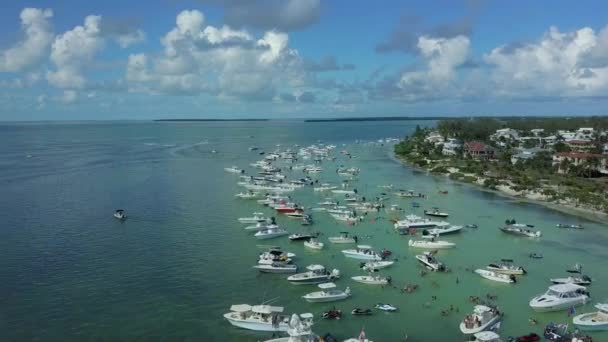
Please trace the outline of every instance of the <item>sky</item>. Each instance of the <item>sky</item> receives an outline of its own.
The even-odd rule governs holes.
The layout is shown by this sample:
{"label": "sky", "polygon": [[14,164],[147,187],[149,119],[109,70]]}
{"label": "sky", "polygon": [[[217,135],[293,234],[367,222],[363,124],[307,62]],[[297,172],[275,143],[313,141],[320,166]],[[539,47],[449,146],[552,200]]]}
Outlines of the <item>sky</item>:
{"label": "sky", "polygon": [[503,1],[463,0],[412,1],[278,0],[22,1],[6,0],[0,13],[0,121],[153,119],[164,118],[315,118],[385,116],[570,115],[608,115],[608,1]]}

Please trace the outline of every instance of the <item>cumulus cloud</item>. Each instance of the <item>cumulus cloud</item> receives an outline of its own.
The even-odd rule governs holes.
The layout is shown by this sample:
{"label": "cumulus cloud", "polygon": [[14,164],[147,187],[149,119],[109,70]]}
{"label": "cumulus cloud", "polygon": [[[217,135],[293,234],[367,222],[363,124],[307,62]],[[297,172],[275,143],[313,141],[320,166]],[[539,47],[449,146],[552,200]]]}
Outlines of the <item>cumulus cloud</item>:
{"label": "cumulus cloud", "polygon": [[104,18],[101,22],[100,29],[103,35],[112,39],[122,48],[126,48],[130,46],[145,41],[146,36],[143,30],[134,27],[131,20],[125,20],[109,18]]}
{"label": "cumulus cloud", "polygon": [[54,15],[51,9],[24,8],[20,14],[21,26],[24,36],[23,40],[17,43],[12,47],[0,52],[0,72],[17,72],[28,68],[41,62],[48,52],[48,48],[53,38],[53,33],[49,19]]}

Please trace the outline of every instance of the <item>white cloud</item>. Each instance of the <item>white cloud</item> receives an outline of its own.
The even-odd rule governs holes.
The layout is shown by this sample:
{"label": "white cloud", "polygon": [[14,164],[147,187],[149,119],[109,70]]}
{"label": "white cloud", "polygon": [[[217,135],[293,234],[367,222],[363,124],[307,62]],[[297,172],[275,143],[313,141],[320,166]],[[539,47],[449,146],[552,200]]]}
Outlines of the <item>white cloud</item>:
{"label": "white cloud", "polygon": [[63,93],[63,95],[58,99],[62,102],[66,104],[70,104],[75,102],[76,101],[78,97],[78,93],[74,90],[64,90]]}
{"label": "white cloud", "polygon": [[142,30],[138,29],[137,30],[116,36],[115,39],[118,44],[123,48],[126,48],[134,44],[136,44],[144,41],[145,39],[145,34]]}
{"label": "white cloud", "polygon": [[38,109],[42,109],[46,107],[47,99],[48,101],[48,96],[44,94],[42,94],[37,97],[37,107]]}
{"label": "white cloud", "polygon": [[50,44],[53,38],[53,34],[49,20],[53,15],[52,10],[48,9],[24,8],[20,15],[22,29],[25,35],[24,39],[8,49],[0,52],[0,72],[16,72],[21,71],[39,63],[46,55]]}

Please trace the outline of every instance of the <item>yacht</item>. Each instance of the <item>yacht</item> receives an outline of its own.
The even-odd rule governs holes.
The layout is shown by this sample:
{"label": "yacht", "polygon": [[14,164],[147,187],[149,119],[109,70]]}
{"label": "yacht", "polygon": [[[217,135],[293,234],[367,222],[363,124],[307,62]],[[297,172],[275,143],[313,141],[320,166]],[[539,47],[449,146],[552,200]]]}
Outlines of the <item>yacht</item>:
{"label": "yacht", "polygon": [[261,230],[254,234],[255,237],[260,240],[276,238],[290,234],[286,230],[279,228],[272,228],[274,229],[269,229]]}
{"label": "yacht", "polygon": [[299,233],[295,233],[288,236],[289,240],[294,241],[306,241],[317,236],[317,234],[309,233],[302,233],[304,234]]}
{"label": "yacht", "polygon": [[235,195],[235,197],[242,199],[255,199],[260,196],[258,192],[249,191],[247,192],[242,192]]}
{"label": "yacht", "polygon": [[365,284],[376,285],[386,285],[391,283],[391,277],[387,276],[386,277],[373,275],[369,274],[371,275],[365,276],[355,276],[351,277],[351,279],[357,282]]}
{"label": "yacht", "polygon": [[441,217],[448,217],[449,215],[448,213],[442,212],[436,207],[435,207],[430,210],[424,210],[424,214],[428,216]]}
{"label": "yacht", "polygon": [[451,242],[445,241],[435,241],[434,239],[430,240],[413,240],[409,239],[408,244],[410,247],[426,249],[441,249],[454,248],[456,244]]}
{"label": "yacht", "polygon": [[369,272],[373,272],[381,269],[386,268],[394,264],[394,261],[371,261],[369,262],[361,263],[360,267],[364,270]]}
{"label": "yacht", "polygon": [[344,213],[330,213],[331,216],[335,219],[339,221],[341,221],[349,223],[354,223],[362,221],[362,219],[364,218],[353,215],[354,214],[350,212],[349,212]]}
{"label": "yacht", "polygon": [[225,319],[227,319],[230,324],[245,329],[257,331],[284,332],[288,329],[289,316],[282,315],[283,307],[272,306],[268,305],[256,305],[252,306],[247,304],[241,304],[237,305],[231,305],[230,312],[223,315]]}
{"label": "yacht", "polygon": [[121,220],[126,220],[127,216],[125,211],[122,209],[118,209],[114,212],[113,216],[117,219],[123,221]]}
{"label": "yacht", "polygon": [[304,313],[300,315],[293,314],[288,324],[289,328],[285,332],[290,336],[286,337],[278,338],[264,341],[267,342],[316,342],[320,339],[312,332],[313,320],[313,315],[309,313]]}
{"label": "yacht", "polygon": [[352,249],[342,250],[343,256],[350,258],[363,260],[380,261],[384,258],[383,257],[371,249],[373,247],[366,245],[358,245],[356,249]]}
{"label": "yacht", "polygon": [[239,168],[235,166],[231,166],[233,167],[228,167],[224,168],[224,170],[230,173],[237,173],[241,174],[245,172],[244,170]]}
{"label": "yacht", "polygon": [[313,188],[313,189],[315,192],[319,192],[330,191],[338,188],[339,187],[326,183],[324,183],[319,186]]}
{"label": "yacht", "polygon": [[549,280],[554,284],[573,284],[577,285],[586,286],[591,285],[592,281],[592,280],[589,276],[585,275],[582,275],[578,276],[571,276],[563,278],[553,278]]}
{"label": "yacht", "polygon": [[447,267],[442,263],[437,260],[431,252],[424,252],[424,254],[420,255],[416,255],[416,259],[417,259],[429,269],[433,271],[446,272],[448,271]]}
{"label": "yacht", "polygon": [[304,242],[304,246],[308,248],[316,250],[320,250],[323,249],[324,245],[323,243],[319,241],[315,238],[312,238]]}
{"label": "yacht", "polygon": [[340,236],[334,237],[330,237],[328,238],[329,242],[333,243],[334,244],[346,244],[357,243],[358,238],[355,236],[351,236],[350,237],[349,232],[340,232]]}
{"label": "yacht", "polygon": [[306,301],[311,302],[328,302],[341,300],[346,299],[351,296],[351,292],[348,286],[344,291],[336,289],[336,285],[330,282],[328,283],[323,283],[318,285],[321,291],[312,292],[305,295],[303,297]]}
{"label": "yacht", "polygon": [[258,269],[260,272],[265,273],[295,273],[297,270],[297,266],[295,265],[278,262],[274,262],[270,264],[259,264],[252,267]]}
{"label": "yacht", "polygon": [[541,231],[534,231],[529,229],[527,225],[517,224],[510,224],[512,225],[508,225],[498,228],[502,231],[508,234],[530,237],[534,238],[541,237],[542,233]]}
{"label": "yacht", "polygon": [[438,221],[427,219],[425,219],[415,215],[407,215],[405,219],[397,221],[394,225],[395,229],[412,229],[427,228],[431,228],[441,226],[441,227],[449,225],[449,223],[444,221]]}
{"label": "yacht", "polygon": [[483,331],[490,330],[494,326],[501,321],[502,315],[497,309],[493,308],[483,305],[476,305],[474,308],[473,313],[466,316],[460,324],[460,329],[462,333],[466,335],[470,335],[478,333]]}
{"label": "yacht", "polygon": [[310,265],[305,268],[309,271],[306,272],[295,274],[287,278],[288,281],[293,284],[315,284],[322,283],[335,280],[339,278],[340,274],[339,270],[333,269],[330,273],[323,265]]}
{"label": "yacht", "polygon": [[498,273],[514,275],[522,275],[528,273],[523,267],[513,265],[513,259],[501,259],[501,262],[497,263],[491,263],[485,268],[491,271]]}
{"label": "yacht", "polygon": [[594,306],[598,309],[598,311],[590,313],[581,314],[574,317],[573,322],[574,325],[581,330],[588,331],[595,331],[608,330],[608,304],[599,303]]}
{"label": "yacht", "polygon": [[512,283],[510,284],[516,283],[516,279],[514,275],[510,274],[510,275],[496,272],[484,269],[476,269],[474,272],[482,277],[493,281],[507,283]]}
{"label": "yacht", "polygon": [[536,311],[541,312],[556,311],[568,309],[574,306],[584,305],[589,300],[589,294],[585,287],[573,284],[559,284],[550,286],[546,293],[533,298],[529,303],[530,307]]}

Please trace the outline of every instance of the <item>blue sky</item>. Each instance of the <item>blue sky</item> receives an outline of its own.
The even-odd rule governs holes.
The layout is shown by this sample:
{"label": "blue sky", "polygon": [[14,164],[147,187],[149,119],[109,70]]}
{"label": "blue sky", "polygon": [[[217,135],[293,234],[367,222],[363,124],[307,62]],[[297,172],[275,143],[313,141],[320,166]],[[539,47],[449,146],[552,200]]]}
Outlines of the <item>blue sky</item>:
{"label": "blue sky", "polygon": [[568,1],[373,1],[273,0],[222,0],[125,2],[112,0],[103,2],[65,1],[16,1],[4,3],[0,18],[0,120],[96,120],[117,119],[270,117],[274,118],[448,115],[605,115],[608,102],[608,2],[587,0],[583,5]]}

